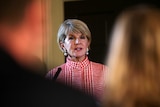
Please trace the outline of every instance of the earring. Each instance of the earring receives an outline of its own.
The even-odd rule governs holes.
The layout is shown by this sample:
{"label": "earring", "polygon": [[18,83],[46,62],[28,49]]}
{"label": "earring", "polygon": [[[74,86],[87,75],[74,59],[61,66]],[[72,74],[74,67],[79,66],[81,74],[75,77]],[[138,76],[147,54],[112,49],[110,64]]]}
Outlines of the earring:
{"label": "earring", "polygon": [[64,48],[64,56],[67,56],[68,55],[66,50]]}
{"label": "earring", "polygon": [[67,56],[68,55],[67,52],[64,52],[64,56]]}
{"label": "earring", "polygon": [[89,55],[89,49],[87,47],[86,55]]}

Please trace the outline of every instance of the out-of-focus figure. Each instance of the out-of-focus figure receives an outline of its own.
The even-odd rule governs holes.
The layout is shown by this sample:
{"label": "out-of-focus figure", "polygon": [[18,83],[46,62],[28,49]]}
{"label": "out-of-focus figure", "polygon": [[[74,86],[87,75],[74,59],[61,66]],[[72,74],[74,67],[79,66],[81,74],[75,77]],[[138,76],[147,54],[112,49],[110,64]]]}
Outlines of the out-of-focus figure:
{"label": "out-of-focus figure", "polygon": [[3,107],[96,107],[97,105],[95,101],[92,97],[88,96],[80,91],[74,90],[62,84],[58,83],[54,83],[46,79],[42,76],[37,73],[46,69],[43,69],[43,65],[36,55],[37,51],[42,48],[42,23],[44,19],[42,12],[43,0],[0,0],[0,73],[0,77],[1,93],[0,91],[1,102],[0,106]]}
{"label": "out-of-focus figure", "polygon": [[10,0],[4,1],[6,0],[1,0],[0,3],[0,50],[4,52],[9,54],[17,63],[24,67],[31,68],[29,69],[36,70],[40,70],[34,73],[43,73],[39,71],[43,68],[41,64],[41,60],[39,56],[39,52],[40,53],[43,46],[42,37],[43,37],[42,22],[44,20],[44,16],[42,13],[43,3],[39,0],[26,0],[24,1],[20,0],[16,0],[14,1]]}
{"label": "out-of-focus figure", "polygon": [[142,4],[128,8],[126,11],[123,11],[116,21],[112,36],[110,48],[110,52],[108,58],[107,63],[110,69],[106,83],[106,90],[104,96],[104,102],[103,106],[106,107],[160,107],[160,12],[159,8],[149,5]]}

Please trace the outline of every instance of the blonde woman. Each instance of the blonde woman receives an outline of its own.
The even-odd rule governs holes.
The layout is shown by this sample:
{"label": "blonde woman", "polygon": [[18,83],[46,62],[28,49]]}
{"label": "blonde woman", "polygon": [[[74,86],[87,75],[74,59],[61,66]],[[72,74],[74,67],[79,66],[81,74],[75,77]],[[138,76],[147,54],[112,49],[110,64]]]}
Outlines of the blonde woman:
{"label": "blonde woman", "polygon": [[107,81],[106,90],[104,95],[103,104],[104,107],[160,107],[160,10],[156,7],[144,5],[138,5],[140,6],[131,7],[127,10],[122,13],[118,18],[114,28],[111,43],[110,51],[107,62],[110,69],[110,72]]}
{"label": "blonde woman", "polygon": [[[66,63],[63,64],[50,70],[46,76],[46,77],[51,79],[55,79],[56,76],[56,80],[72,87],[80,90],[94,97],[97,101],[101,101],[104,88],[104,81],[105,77],[103,72],[107,70],[107,68],[105,65],[98,63],[90,61],[88,57],[91,41],[91,33],[88,27],[83,21],[76,19],[66,19],[61,25],[59,29],[58,34],[57,41],[60,48],[64,54],[66,58]],[[57,70],[59,74],[57,76]]]}

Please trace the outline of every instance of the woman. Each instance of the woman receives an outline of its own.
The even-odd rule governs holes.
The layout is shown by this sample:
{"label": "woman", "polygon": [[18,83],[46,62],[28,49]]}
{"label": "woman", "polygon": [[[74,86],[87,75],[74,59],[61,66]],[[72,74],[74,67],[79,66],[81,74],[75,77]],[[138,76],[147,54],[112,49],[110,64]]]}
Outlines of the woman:
{"label": "woman", "polygon": [[107,80],[107,87],[104,95],[103,106],[106,107],[160,107],[160,10],[156,8],[149,6],[142,5],[133,7],[123,12],[119,17],[116,23],[113,33],[110,50],[107,63],[111,71]]}
{"label": "woman", "polygon": [[90,31],[88,27],[85,23],[80,20],[74,19],[67,19],[61,25],[58,32],[58,38],[57,40],[60,48],[64,54],[64,55],[66,58],[66,63],[63,64],[50,70],[47,74],[46,77],[51,79],[57,74],[55,74],[59,67],[61,71],[58,76],[56,81],[62,82],[74,88],[79,89],[90,95],[93,95],[96,99],[100,101],[104,88],[104,81],[105,77],[104,72],[107,67],[104,65],[99,63],[93,62],[88,59],[88,57],[91,41],[91,35]]}

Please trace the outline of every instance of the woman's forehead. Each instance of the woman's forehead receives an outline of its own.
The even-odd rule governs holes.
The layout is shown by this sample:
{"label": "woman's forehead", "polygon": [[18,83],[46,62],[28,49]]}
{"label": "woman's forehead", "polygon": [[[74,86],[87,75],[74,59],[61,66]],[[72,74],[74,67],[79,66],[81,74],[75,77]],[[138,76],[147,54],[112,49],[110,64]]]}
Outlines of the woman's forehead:
{"label": "woman's forehead", "polygon": [[79,36],[84,35],[80,32],[71,32],[66,35],[68,36]]}

